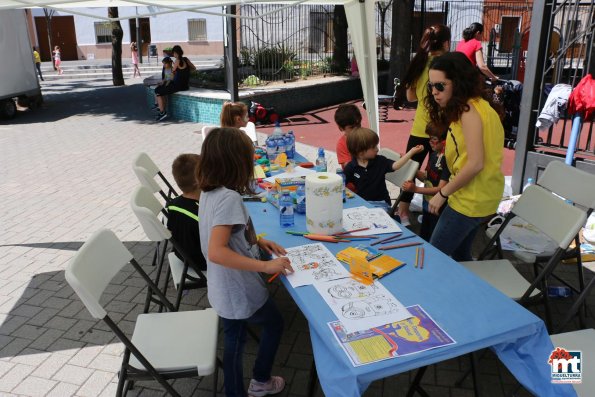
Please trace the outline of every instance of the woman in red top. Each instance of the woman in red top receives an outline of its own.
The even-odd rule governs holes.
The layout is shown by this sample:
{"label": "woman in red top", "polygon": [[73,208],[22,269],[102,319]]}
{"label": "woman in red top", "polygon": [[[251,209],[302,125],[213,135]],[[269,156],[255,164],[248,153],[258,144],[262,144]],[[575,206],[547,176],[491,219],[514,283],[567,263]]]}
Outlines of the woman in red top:
{"label": "woman in red top", "polygon": [[483,57],[481,38],[483,34],[483,25],[477,22],[472,24],[467,28],[463,30],[463,39],[457,44],[456,51],[459,52],[464,53],[474,66],[477,66],[482,73],[493,81],[498,80],[498,77],[492,73],[485,63]]}

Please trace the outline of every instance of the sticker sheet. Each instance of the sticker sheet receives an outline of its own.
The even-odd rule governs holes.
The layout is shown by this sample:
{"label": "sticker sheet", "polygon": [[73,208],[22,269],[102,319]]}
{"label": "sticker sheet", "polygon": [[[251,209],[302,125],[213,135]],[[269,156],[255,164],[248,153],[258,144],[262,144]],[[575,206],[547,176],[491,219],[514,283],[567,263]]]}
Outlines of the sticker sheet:
{"label": "sticker sheet", "polygon": [[343,209],[343,228],[346,230],[355,230],[363,228],[370,228],[367,230],[350,233],[355,236],[361,236],[400,232],[401,230],[395,221],[388,214],[383,208],[369,208],[362,206],[358,207]]}
{"label": "sticker sheet", "polygon": [[380,282],[376,281],[370,285],[363,284],[351,278],[346,278],[325,282],[315,282],[314,286],[342,324],[347,332],[351,333],[377,327],[388,323],[397,322],[411,317],[410,313]]}
{"label": "sticker sheet", "polygon": [[289,248],[286,249],[288,258],[295,273],[286,275],[287,279],[294,288],[312,284],[316,281],[325,281],[334,280],[339,278],[350,277],[350,273],[345,268],[323,244],[319,243],[315,243]]}

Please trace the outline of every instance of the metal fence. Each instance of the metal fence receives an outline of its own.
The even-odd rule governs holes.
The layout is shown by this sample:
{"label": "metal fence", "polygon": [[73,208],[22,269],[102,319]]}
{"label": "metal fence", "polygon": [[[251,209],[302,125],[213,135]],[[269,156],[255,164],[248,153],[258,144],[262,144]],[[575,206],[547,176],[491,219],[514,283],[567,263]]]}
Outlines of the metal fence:
{"label": "metal fence", "polygon": [[[277,80],[288,80],[332,73],[346,73],[349,69],[337,70],[332,58],[335,41],[333,30],[335,5],[301,5],[284,9],[282,5],[245,5],[240,6],[240,13],[251,18],[241,20],[238,33],[240,52],[239,79],[246,85],[257,85]],[[412,48],[415,52],[424,28],[436,23],[444,23],[450,26],[453,34],[452,49],[460,39],[463,29],[474,22],[484,23],[484,44],[489,66],[494,67],[511,77],[515,54],[522,54],[522,34],[529,28],[531,15],[531,2],[487,2],[479,1],[449,2],[430,0],[416,0],[412,14],[413,21]],[[376,3],[376,50],[378,59],[389,60],[392,30],[392,7],[389,2]],[[350,40],[348,38],[348,58],[353,54]]]}

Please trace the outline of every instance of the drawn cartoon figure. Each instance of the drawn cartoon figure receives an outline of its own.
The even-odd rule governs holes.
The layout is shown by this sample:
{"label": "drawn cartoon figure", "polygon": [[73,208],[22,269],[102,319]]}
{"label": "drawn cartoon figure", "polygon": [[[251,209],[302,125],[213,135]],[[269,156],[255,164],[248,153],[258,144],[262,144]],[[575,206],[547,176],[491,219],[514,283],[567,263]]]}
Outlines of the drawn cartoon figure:
{"label": "drawn cartoon figure", "polygon": [[318,270],[313,272],[313,277],[317,280],[323,279],[327,280],[333,278],[331,277],[339,276],[339,272],[338,274],[335,269],[327,267],[323,267]]}
{"label": "drawn cartoon figure", "polygon": [[345,318],[352,319],[358,319],[388,314],[392,313],[397,309],[397,305],[382,296],[381,299],[370,299],[359,301],[349,302],[342,307],[342,314]]}
{"label": "drawn cartoon figure", "polygon": [[376,285],[365,285],[353,280],[351,280],[344,284],[338,284],[331,287],[327,290],[332,297],[340,299],[345,299],[362,298],[371,296],[375,294],[377,289]]}
{"label": "drawn cartoon figure", "polygon": [[319,265],[317,262],[308,262],[310,263],[306,263],[298,265],[298,267],[300,270],[304,270],[304,271],[316,269],[320,266]]}

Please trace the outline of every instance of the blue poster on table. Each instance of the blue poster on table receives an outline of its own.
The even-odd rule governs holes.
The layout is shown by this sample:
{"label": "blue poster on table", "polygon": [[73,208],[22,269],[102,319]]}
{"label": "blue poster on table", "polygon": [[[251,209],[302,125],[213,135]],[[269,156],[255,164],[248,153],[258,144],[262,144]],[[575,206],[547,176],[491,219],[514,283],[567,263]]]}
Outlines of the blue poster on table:
{"label": "blue poster on table", "polygon": [[406,308],[414,317],[397,322],[387,324],[362,331],[348,334],[339,320],[328,323],[339,343],[350,359],[354,366],[359,366],[396,357],[412,354],[456,343],[418,304]]}

